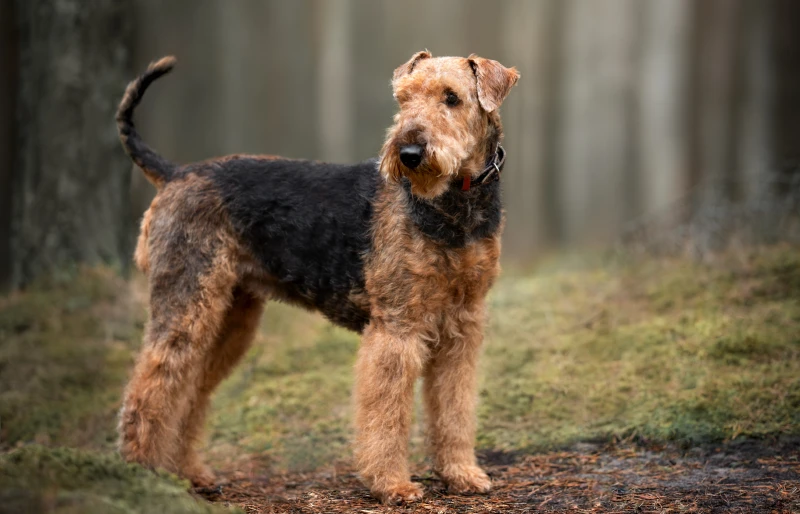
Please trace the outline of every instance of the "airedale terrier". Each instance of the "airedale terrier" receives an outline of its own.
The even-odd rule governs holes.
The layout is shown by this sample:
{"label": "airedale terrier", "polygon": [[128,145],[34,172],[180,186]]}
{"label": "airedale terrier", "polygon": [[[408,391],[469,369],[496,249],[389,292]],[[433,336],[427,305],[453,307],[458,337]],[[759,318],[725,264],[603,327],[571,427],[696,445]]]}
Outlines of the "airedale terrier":
{"label": "airedale terrier", "polygon": [[174,67],[173,57],[161,59],[129,85],[116,115],[123,148],[159,191],[143,218],[135,256],[136,265],[149,277],[150,311],[143,346],[125,394],[119,424],[121,454],[128,460],[175,471],[200,487],[214,484],[214,475],[196,454],[210,394],[248,349],[266,299],[274,299],[321,312],[334,323],[363,334],[355,368],[355,462],[360,475],[375,496],[388,504],[421,499],[423,487],[411,482],[407,460],[414,382],[423,376],[428,434],[436,471],[454,493],[488,492],[492,483],[475,461],[476,363],[483,336],[486,295],[499,271],[500,235],[503,223],[499,178],[505,156],[498,108],[519,77],[517,70],[477,56],[434,58],[424,50],[394,71],[392,87],[400,107],[379,158],[350,166],[264,156],[238,155],[179,166],[158,155],[142,141],[132,122],[132,114],[148,85]]}

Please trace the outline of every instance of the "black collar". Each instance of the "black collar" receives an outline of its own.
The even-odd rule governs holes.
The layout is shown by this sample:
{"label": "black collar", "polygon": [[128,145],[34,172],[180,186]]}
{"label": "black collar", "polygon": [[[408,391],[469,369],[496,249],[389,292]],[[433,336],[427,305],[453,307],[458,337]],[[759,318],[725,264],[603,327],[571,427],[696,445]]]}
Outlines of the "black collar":
{"label": "black collar", "polygon": [[461,191],[469,191],[472,186],[479,186],[499,180],[504,165],[506,154],[502,146],[498,144],[496,151],[479,176],[473,180],[471,176],[467,174],[463,179]]}

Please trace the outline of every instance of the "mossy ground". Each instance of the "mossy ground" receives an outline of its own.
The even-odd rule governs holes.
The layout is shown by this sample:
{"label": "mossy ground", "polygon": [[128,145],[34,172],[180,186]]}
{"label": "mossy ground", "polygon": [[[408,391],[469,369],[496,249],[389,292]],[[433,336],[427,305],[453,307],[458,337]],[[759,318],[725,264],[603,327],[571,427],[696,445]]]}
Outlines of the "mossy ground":
{"label": "mossy ground", "polygon": [[577,440],[636,437],[694,443],[799,431],[800,423],[800,256],[797,252],[772,250],[743,255],[727,255],[704,265],[675,261],[649,261],[624,269],[560,273],[505,281],[491,298],[493,317],[483,370],[480,443],[486,447],[515,448],[561,446]]}
{"label": "mossy ground", "polygon": [[120,457],[110,452],[87,451],[61,447],[49,448],[37,445],[27,445],[0,456],[0,512],[24,512],[93,513],[116,514],[165,512],[186,514],[203,513],[212,514],[230,511],[187,493],[189,483],[162,472],[153,473],[139,466],[124,463]]}
{"label": "mossy ground", "polygon": [[[506,272],[489,299],[491,320],[481,367],[478,445],[485,450],[542,451],[586,441],[630,439],[675,442],[685,445],[745,438],[800,434],[800,250],[782,246],[729,253],[699,264],[681,260],[652,260],[579,267],[547,266],[534,273]],[[0,468],[5,475],[52,476],[45,489],[51,492],[62,476],[48,471],[63,459],[88,459],[118,478],[111,490],[128,480],[140,480],[135,472],[116,473],[121,464],[108,455],[113,451],[115,418],[121,392],[140,341],[145,314],[144,287],[141,278],[126,283],[107,270],[86,270],[72,281],[42,284],[0,300],[0,447],[4,451]],[[349,458],[352,367],[359,338],[313,315],[282,305],[268,305],[257,340],[241,366],[217,393],[209,426],[208,458],[217,469],[256,468],[276,472],[324,467]],[[79,474],[86,484],[62,487],[72,497],[84,490],[86,501],[108,501],[94,495],[98,475]],[[423,437],[420,422],[415,424],[411,447],[416,461],[423,459]],[[155,477],[165,488],[182,488],[169,478]],[[24,467],[38,472],[15,473]],[[60,447],[80,448],[75,454]]]}

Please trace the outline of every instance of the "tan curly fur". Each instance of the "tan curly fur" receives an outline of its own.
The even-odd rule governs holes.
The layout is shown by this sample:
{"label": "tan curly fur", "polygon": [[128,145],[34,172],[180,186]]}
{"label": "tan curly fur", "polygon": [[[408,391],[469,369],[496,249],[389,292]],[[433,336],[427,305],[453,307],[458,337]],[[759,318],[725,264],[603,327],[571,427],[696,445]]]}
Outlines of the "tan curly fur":
{"label": "tan curly fur", "polygon": [[[475,454],[476,367],[483,336],[486,313],[485,298],[498,274],[502,217],[498,202],[468,210],[473,220],[457,219],[435,199],[460,194],[460,179],[480,174],[503,137],[498,108],[519,76],[516,70],[477,56],[435,58],[427,51],[418,53],[395,71],[392,86],[400,108],[383,146],[380,163],[356,169],[374,173],[374,194],[369,200],[368,252],[346,257],[360,260],[362,283],[351,282],[336,302],[318,302],[314,290],[297,289],[261,256],[263,241],[253,241],[237,220],[245,216],[236,202],[253,188],[228,190],[224,179],[246,165],[266,181],[283,166],[292,166],[292,177],[299,177],[307,163],[270,156],[231,156],[180,167],[167,162],[144,144],[132,124],[132,111],[149,83],[173,68],[174,59],[160,60],[128,88],[118,116],[122,143],[159,190],[142,221],[134,262],[149,278],[150,309],[143,344],[125,394],[119,420],[120,450],[125,459],[177,472],[199,486],[212,486],[216,478],[197,453],[211,394],[247,351],[258,325],[264,302],[272,298],[319,310],[364,331],[355,369],[355,462],[362,479],[376,497],[389,504],[421,499],[423,487],[411,481],[407,461],[414,383],[422,377],[428,437],[435,470],[455,493],[488,492],[492,482],[477,464]],[[426,232],[411,213],[420,207],[464,227],[464,239],[454,244]],[[397,154],[404,144],[425,144],[425,159],[416,170],[405,167]],[[276,215],[270,222],[294,229],[306,220],[282,220]],[[486,233],[476,231],[491,213],[497,220]],[[448,95],[457,95],[458,103],[445,104]],[[480,196],[463,196],[465,204]]]}

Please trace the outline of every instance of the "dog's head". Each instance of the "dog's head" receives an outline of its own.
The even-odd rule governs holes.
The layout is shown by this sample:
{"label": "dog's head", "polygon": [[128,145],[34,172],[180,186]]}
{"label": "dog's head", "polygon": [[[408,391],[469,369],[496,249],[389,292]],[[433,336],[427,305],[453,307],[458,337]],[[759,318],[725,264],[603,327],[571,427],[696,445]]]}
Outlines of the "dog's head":
{"label": "dog's head", "polygon": [[427,50],[417,53],[407,62],[395,70],[392,82],[393,91],[400,108],[389,131],[381,153],[380,171],[387,179],[397,181],[406,176],[410,181],[413,194],[431,199],[443,193],[455,176],[479,174],[501,134],[501,126],[497,110],[520,76],[515,68],[507,68],[498,62],[472,55],[467,58],[457,57],[433,57]]}

